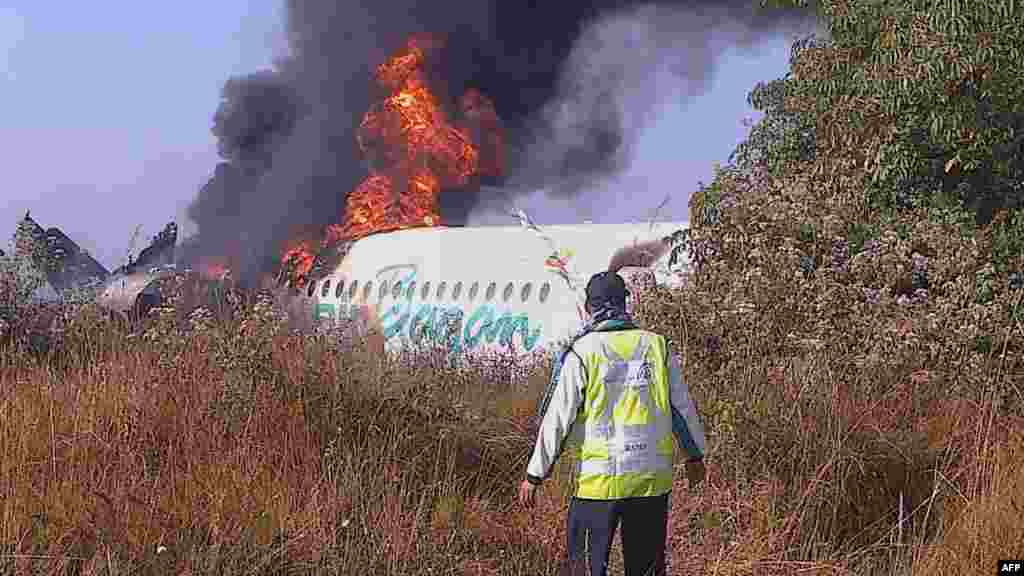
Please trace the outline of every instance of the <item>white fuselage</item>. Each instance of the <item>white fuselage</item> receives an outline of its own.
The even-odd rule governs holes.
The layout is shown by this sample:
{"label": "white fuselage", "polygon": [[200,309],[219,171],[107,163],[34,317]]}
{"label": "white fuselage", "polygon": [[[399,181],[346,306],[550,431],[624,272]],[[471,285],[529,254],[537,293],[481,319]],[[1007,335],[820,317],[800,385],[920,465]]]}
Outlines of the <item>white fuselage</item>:
{"label": "white fuselage", "polygon": [[[542,351],[572,336],[584,322],[583,306],[585,285],[591,274],[607,269],[614,254],[623,248],[668,237],[688,226],[685,222],[648,224],[596,224],[543,226],[538,229],[521,226],[443,227],[412,229],[374,235],[355,242],[336,269],[306,288],[304,296],[313,300],[313,318],[360,318],[378,328],[390,349],[424,342],[440,344],[455,352],[502,348],[528,353]],[[649,268],[658,283],[670,283],[687,269],[688,256],[675,250],[676,265],[667,266],[674,251],[670,245]]]}

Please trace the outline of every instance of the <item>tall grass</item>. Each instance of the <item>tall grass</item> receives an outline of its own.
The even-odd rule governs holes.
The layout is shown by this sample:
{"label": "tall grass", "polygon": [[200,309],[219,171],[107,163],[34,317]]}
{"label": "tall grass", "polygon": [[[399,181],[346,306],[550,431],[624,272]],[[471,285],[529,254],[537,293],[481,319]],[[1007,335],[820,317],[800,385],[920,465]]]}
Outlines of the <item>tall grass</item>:
{"label": "tall grass", "polygon": [[187,334],[180,334],[166,317],[135,337],[95,317],[64,330],[61,351],[43,358],[9,347],[4,349],[0,395],[0,571],[79,573],[273,573],[287,571],[338,573],[541,573],[555,553],[549,540],[538,539],[533,520],[522,517],[511,507],[515,480],[521,477],[529,445],[527,399],[539,385],[536,378],[517,387],[496,377],[510,362],[454,367],[442,357],[425,351],[413,359],[371,355],[362,345],[286,333],[258,307],[244,318],[215,325],[196,323]]}
{"label": "tall grass", "polygon": [[[27,346],[31,339],[7,339],[0,350],[0,572],[71,574],[555,574],[563,553],[569,457],[542,491],[536,509],[522,510],[513,501],[533,441],[535,405],[551,366],[502,356],[456,362],[433,350],[383,354],[373,340],[291,333],[278,306],[259,298],[223,315],[162,307],[144,328],[122,325],[89,306],[51,317],[59,328],[46,347]],[[1002,294],[975,320],[983,333],[1004,330],[982,347],[977,334],[959,331],[974,304],[935,311],[887,300],[872,306],[852,302],[841,319],[809,295],[843,298],[844,287],[744,278],[741,306],[724,277],[711,274],[680,289],[648,288],[636,309],[641,322],[666,334],[685,361],[685,373],[708,429],[708,480],[694,491],[680,473],[670,509],[672,574],[989,574],[997,558],[1024,556],[1020,509],[1024,504],[1021,329],[1018,318],[1019,292]],[[616,542],[612,573],[621,573],[621,551]]]}

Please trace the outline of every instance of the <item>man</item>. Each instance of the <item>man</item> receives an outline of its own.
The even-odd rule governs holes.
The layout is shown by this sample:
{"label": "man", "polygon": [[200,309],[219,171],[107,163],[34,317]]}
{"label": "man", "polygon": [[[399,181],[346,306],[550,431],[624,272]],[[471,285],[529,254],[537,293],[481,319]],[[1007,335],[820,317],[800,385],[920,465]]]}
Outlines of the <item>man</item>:
{"label": "man", "polygon": [[669,353],[665,337],[636,327],[626,310],[627,291],[624,279],[613,271],[595,274],[587,284],[585,308],[591,322],[561,355],[540,406],[541,425],[525,478],[520,485],[519,500],[525,506],[532,505],[537,485],[547,478],[565,445],[572,443],[578,459],[574,475],[574,491],[567,517],[568,561],[573,574],[582,574],[584,561],[589,561],[590,576],[605,576],[611,543],[620,520],[626,576],[665,575],[666,567],[667,520],[676,448],[673,437],[688,456],[686,467],[691,487],[703,481],[704,431],[681,375],[677,358]]}

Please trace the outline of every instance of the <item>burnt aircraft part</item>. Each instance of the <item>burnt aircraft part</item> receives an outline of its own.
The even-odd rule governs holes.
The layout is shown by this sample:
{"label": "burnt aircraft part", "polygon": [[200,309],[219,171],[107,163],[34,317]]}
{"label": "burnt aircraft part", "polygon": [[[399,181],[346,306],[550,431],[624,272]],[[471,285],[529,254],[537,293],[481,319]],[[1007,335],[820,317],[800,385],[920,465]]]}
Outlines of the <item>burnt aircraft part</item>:
{"label": "burnt aircraft part", "polygon": [[174,271],[167,269],[155,269],[144,272],[136,272],[125,275],[119,275],[109,280],[99,293],[96,301],[99,306],[118,313],[126,317],[143,317],[154,307],[160,304],[161,300],[159,288],[160,280],[173,276]]}
{"label": "burnt aircraft part", "polygon": [[62,286],[66,287],[96,279],[101,280],[107,277],[109,273],[103,266],[83,250],[60,230],[54,227],[46,230],[47,248],[49,257],[59,264]]}
{"label": "burnt aircraft part", "polygon": [[172,221],[153,239],[150,245],[140,252],[139,257],[117,269],[100,290],[97,299],[97,305],[130,318],[144,318],[152,308],[158,306],[162,301],[159,281],[176,273],[173,267],[174,251],[177,241],[177,225]]}
{"label": "burnt aircraft part", "polygon": [[347,240],[333,244],[318,252],[315,258],[310,273],[310,279],[314,281],[318,281],[327,275],[332,270],[338,266],[350,250],[355,241]]}
{"label": "burnt aircraft part", "polygon": [[161,304],[160,280],[174,275],[174,258],[178,232],[176,223],[170,222],[135,259],[111,272],[106,269],[59,229],[54,227],[45,230],[27,213],[19,225],[19,240],[16,246],[17,253],[29,256],[37,267],[46,273],[49,284],[58,295],[72,288],[88,288],[96,290],[96,304],[102,308],[126,318],[144,317],[152,308]]}
{"label": "burnt aircraft part", "polygon": [[158,235],[154,237],[151,244],[140,252],[139,256],[132,262],[131,266],[135,268],[151,268],[157,266],[173,265],[174,255],[174,249],[177,243],[177,224],[171,221]]}
{"label": "burnt aircraft part", "polygon": [[314,257],[313,265],[305,276],[299,276],[295,274],[296,261],[291,258],[282,261],[274,277],[275,284],[280,287],[292,289],[299,289],[303,286],[307,286],[310,282],[317,283],[338,266],[350,250],[355,241],[351,240],[344,240],[330,244],[318,251]]}

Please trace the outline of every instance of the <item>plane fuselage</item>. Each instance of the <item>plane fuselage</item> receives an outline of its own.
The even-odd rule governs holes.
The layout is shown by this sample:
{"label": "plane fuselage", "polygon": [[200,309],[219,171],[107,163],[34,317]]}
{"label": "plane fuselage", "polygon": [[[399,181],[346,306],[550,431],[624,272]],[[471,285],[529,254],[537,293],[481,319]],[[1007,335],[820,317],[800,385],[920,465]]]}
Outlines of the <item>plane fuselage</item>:
{"label": "plane fuselage", "polygon": [[355,320],[375,328],[390,349],[419,344],[440,345],[455,353],[499,348],[523,353],[540,352],[572,336],[584,323],[584,287],[591,274],[607,269],[615,254],[627,248],[654,243],[658,253],[643,266],[622,269],[629,281],[635,272],[647,273],[654,282],[669,283],[685,272],[689,259],[668,239],[688,225],[684,222],[653,224],[605,224],[557,225],[529,228],[523,226],[445,227],[411,229],[370,236],[356,241],[335,268],[303,289],[302,295],[315,320]]}

